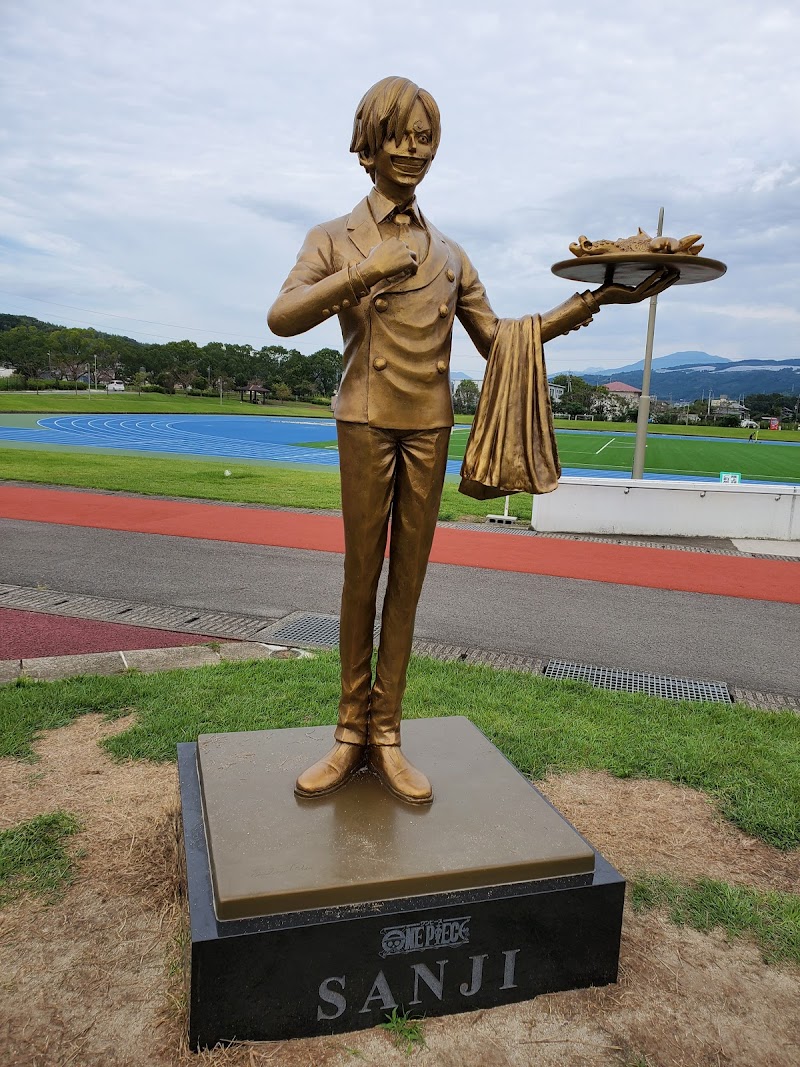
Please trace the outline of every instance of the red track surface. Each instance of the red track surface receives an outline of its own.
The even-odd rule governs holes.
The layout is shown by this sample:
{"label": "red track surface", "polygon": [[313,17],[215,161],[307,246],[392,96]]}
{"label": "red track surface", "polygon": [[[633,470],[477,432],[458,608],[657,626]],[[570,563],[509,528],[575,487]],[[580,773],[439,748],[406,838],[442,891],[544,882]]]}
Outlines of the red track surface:
{"label": "red track surface", "polygon": [[136,649],[162,648],[203,643],[214,639],[206,636],[88,620],[20,610],[0,608],[0,660],[21,659]]}
{"label": "red track surface", "polygon": [[[526,537],[438,528],[430,560],[435,563],[581,579],[611,583],[789,603],[800,603],[800,567],[797,563],[626,546],[598,542]],[[227,507],[219,505],[0,485],[0,516],[29,521],[341,553],[344,547],[341,519],[334,516]]]}

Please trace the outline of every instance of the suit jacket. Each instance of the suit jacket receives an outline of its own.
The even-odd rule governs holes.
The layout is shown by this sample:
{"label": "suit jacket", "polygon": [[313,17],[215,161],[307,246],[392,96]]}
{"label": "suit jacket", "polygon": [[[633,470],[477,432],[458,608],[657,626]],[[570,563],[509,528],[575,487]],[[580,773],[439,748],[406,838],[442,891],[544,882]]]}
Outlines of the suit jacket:
{"label": "suit jacket", "polygon": [[[267,317],[271,331],[280,336],[295,336],[337,314],[344,340],[343,375],[334,412],[336,419],[384,428],[425,430],[454,424],[449,372],[452,330],[456,315],[482,356],[487,359],[499,324],[475,269],[461,247],[424,219],[430,238],[429,252],[414,275],[397,277],[377,284],[361,299],[353,288],[348,266],[360,263],[382,240],[367,197],[349,214],[314,227],[308,234],[296,262]],[[542,339],[581,325],[592,319],[585,302],[576,296],[559,309],[557,329],[548,329],[548,316],[543,317]]]}

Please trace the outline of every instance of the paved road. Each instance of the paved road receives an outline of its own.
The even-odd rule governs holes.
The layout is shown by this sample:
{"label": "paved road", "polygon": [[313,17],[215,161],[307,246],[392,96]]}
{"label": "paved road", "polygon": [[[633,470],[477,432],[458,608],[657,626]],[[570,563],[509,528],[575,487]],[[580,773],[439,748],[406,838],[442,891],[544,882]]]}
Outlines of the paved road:
{"label": "paved road", "polygon": [[[800,665],[797,658],[800,606],[442,565],[431,565],[418,614],[417,636],[434,641],[719,681],[739,686],[800,697]],[[48,588],[155,604],[238,612],[274,619],[298,610],[338,613],[343,558],[337,554],[70,527],[0,519],[0,582],[29,586],[42,582]]]}

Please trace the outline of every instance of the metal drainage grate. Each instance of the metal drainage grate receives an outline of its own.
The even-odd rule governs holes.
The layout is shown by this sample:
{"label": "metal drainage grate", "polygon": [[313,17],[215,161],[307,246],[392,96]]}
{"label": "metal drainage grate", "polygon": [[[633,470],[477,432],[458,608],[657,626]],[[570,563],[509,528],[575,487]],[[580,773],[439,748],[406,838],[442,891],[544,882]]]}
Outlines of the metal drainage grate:
{"label": "metal drainage grate", "polygon": [[[273,643],[294,646],[336,647],[339,642],[339,616],[314,613],[293,613],[261,632],[259,639]],[[373,636],[377,637],[380,625],[376,623]]]}
{"label": "metal drainage grate", "polygon": [[238,640],[262,640],[262,630],[275,624],[275,619],[211,611],[198,611],[186,608],[143,604],[50,590],[0,585],[0,607],[15,608],[34,612],[133,625],[150,628],[170,630]]}
{"label": "metal drainage grate", "polygon": [[582,681],[599,688],[632,692],[641,692],[668,699],[708,701],[726,703],[734,703],[727,685],[721,682],[708,682],[643,673],[621,669],[598,667],[550,659],[543,672],[544,676],[555,679],[569,679]]}

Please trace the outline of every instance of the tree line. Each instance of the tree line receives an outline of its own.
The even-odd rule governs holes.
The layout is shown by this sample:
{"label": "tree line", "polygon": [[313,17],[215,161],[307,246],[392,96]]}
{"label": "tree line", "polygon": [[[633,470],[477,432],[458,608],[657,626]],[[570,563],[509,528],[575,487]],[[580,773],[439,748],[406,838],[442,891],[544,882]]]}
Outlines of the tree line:
{"label": "tree line", "polygon": [[[554,407],[554,413],[572,416],[593,415],[597,418],[611,418],[623,421],[637,421],[638,399],[632,394],[630,399],[616,398],[603,385],[593,385],[578,375],[558,374],[550,379],[551,384],[560,385],[565,391]],[[650,407],[652,421],[659,424],[677,424],[688,420],[688,416],[696,416],[700,422],[720,426],[739,426],[741,415],[723,413],[714,410],[705,398],[686,403],[674,404],[662,398],[654,397]],[[756,393],[743,396],[743,403],[751,420],[758,421],[771,416],[797,422],[800,405],[798,396],[775,392],[770,394]]]}
{"label": "tree line", "polygon": [[130,385],[172,392],[177,388],[196,392],[262,387],[279,399],[329,397],[336,391],[341,370],[341,353],[327,347],[307,356],[294,349],[271,345],[255,349],[252,345],[212,342],[201,346],[190,340],[147,344],[125,336],[105,333],[89,328],[68,328],[24,316],[0,314],[0,364],[12,368],[21,382],[77,382],[81,379],[101,388],[113,380],[122,380]]}

